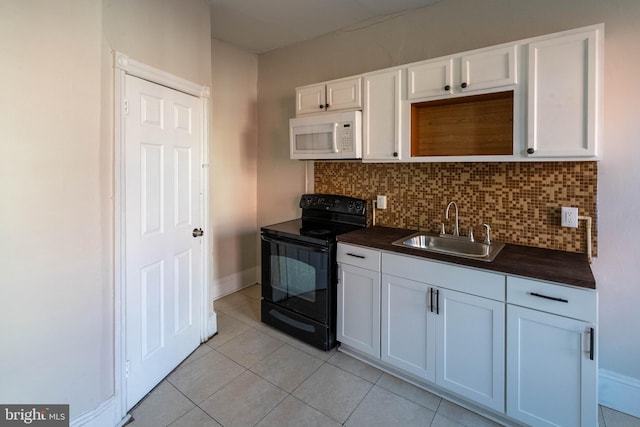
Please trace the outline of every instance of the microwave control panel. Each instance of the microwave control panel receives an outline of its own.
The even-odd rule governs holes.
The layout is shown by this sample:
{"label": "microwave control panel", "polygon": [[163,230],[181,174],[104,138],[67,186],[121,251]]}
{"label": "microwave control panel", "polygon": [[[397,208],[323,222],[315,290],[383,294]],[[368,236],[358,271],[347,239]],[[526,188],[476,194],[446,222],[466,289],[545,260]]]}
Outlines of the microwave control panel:
{"label": "microwave control panel", "polygon": [[341,139],[342,143],[342,152],[353,152],[353,127],[351,122],[341,123],[342,131]]}

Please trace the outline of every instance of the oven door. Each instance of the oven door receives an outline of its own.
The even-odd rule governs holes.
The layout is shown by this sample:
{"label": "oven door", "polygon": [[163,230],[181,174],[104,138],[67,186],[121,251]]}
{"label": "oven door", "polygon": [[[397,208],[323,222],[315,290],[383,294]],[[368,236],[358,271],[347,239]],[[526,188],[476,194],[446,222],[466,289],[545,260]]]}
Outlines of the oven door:
{"label": "oven door", "polygon": [[335,281],[333,277],[335,273],[332,265],[335,261],[335,245],[322,246],[290,239],[262,234],[262,295],[264,299],[301,315],[325,324],[328,322],[329,306],[335,297]]}

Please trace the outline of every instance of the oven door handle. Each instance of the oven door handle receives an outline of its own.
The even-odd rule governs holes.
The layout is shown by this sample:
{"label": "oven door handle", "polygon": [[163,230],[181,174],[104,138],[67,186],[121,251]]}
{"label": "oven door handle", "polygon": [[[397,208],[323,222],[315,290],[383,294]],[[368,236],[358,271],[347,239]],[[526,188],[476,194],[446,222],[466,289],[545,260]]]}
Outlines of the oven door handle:
{"label": "oven door handle", "polygon": [[304,250],[324,253],[329,251],[329,247],[319,245],[311,243],[302,243],[289,239],[280,237],[276,238],[269,237],[262,235],[261,237],[263,241],[269,243],[285,245],[285,246],[298,248]]}

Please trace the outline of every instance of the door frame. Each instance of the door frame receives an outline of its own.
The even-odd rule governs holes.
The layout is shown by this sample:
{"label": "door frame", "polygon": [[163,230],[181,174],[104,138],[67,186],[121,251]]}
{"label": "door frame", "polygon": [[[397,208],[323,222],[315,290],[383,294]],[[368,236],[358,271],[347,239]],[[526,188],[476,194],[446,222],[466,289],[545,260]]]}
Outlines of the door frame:
{"label": "door frame", "polygon": [[125,77],[130,75],[200,98],[200,111],[202,115],[200,134],[201,156],[201,172],[200,177],[202,194],[200,211],[202,227],[205,231],[200,255],[202,259],[202,305],[200,309],[200,338],[203,343],[217,331],[216,314],[209,300],[209,285],[212,274],[212,262],[208,254],[212,254],[212,245],[209,220],[209,117],[210,87],[200,85],[134,60],[120,52],[114,51],[115,84],[114,90],[114,241],[114,394],[116,409],[123,422],[127,419],[126,388],[127,367],[126,362],[126,340],[125,291],[126,279],[125,262],[126,258],[125,185],[125,112],[126,108]]}

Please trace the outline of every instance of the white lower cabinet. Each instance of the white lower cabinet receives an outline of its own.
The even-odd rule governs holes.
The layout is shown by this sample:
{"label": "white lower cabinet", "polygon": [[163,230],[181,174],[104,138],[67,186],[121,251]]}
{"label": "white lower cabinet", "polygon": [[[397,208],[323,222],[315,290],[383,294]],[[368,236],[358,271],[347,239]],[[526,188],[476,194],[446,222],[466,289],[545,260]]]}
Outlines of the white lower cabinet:
{"label": "white lower cabinet", "polygon": [[436,325],[436,384],[466,398],[500,412],[504,412],[504,404],[505,358],[504,354],[505,342],[505,303],[445,289],[440,291],[440,305]]}
{"label": "white lower cabinet", "polygon": [[[597,349],[596,310],[584,310],[589,307],[597,307],[597,292],[520,279],[512,280],[508,277],[508,297],[524,304],[523,297],[528,296],[531,301],[527,304],[536,309],[509,304],[507,310],[507,416],[533,426],[597,426]],[[587,319],[581,320],[551,313],[561,313],[566,311]]]}
{"label": "white lower cabinet", "polygon": [[395,371],[414,381],[434,384],[441,389],[468,400],[525,425],[538,426],[566,426],[597,427],[597,291],[519,277],[339,243],[338,250],[339,267],[337,339],[347,347],[368,356],[369,363]]}
{"label": "white lower cabinet", "polygon": [[382,339],[381,359],[387,363],[457,394],[504,413],[504,303],[451,290],[432,286],[428,284],[395,276],[382,274]]}
{"label": "white lower cabinet", "polygon": [[349,245],[339,244],[337,257],[339,264],[336,337],[338,341],[374,358],[380,358],[380,252]]}
{"label": "white lower cabinet", "polygon": [[384,274],[382,278],[382,310],[381,359],[390,364],[411,374],[435,383],[435,315],[430,312],[431,307],[430,300],[432,288],[428,285],[420,282]]}

